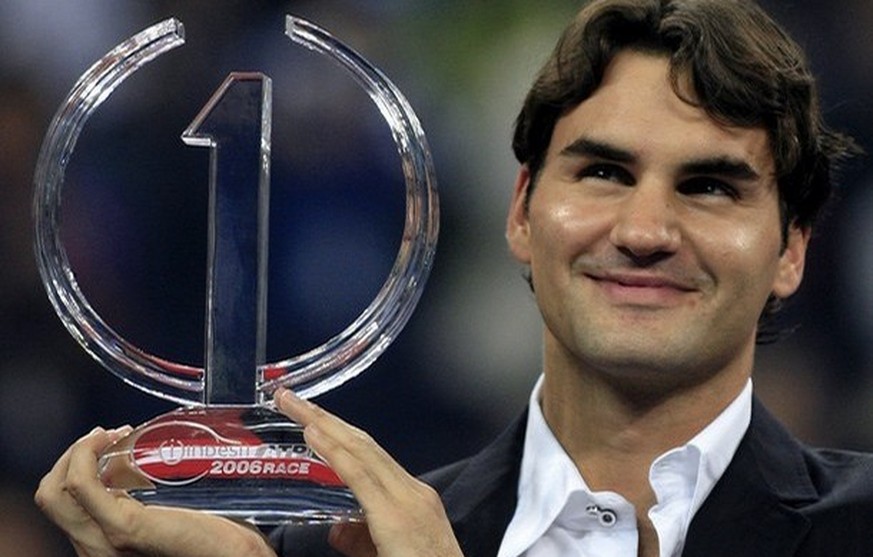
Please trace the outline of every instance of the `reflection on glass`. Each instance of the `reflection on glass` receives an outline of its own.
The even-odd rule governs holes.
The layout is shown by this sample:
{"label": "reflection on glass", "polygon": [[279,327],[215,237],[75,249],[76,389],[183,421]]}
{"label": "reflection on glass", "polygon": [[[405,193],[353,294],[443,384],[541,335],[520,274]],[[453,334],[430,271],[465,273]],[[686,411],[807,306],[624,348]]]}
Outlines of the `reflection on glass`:
{"label": "reflection on glass", "polygon": [[185,143],[210,147],[210,213],[206,369],[168,361],[130,344],[100,318],[80,291],[61,242],[59,219],[64,172],[85,122],[116,87],[145,64],[184,43],[182,24],[171,18],[126,40],[96,63],[79,80],[57,112],[44,141],[35,176],[36,252],[41,275],[51,302],[68,330],[95,359],[127,382],[158,397],[182,403],[184,407],[151,420],[107,450],[101,461],[101,477],[108,487],[125,490],[143,502],[200,509],[261,523],[356,520],[361,514],[354,497],[330,469],[305,445],[299,427],[270,409],[270,396],[280,385],[292,388],[305,398],[321,394],[360,374],[384,351],[407,322],[421,294],[433,260],[438,232],[438,201],[432,161],[421,126],[404,97],[388,79],[362,57],[317,26],[288,15],[285,33],[296,43],[328,57],[346,69],[368,93],[388,123],[397,146],[406,183],[407,213],[402,241],[394,266],[375,300],[353,323],[326,343],[306,353],[273,363],[264,362],[266,279],[266,239],[270,146],[270,79],[260,74],[232,73],[183,135]]}

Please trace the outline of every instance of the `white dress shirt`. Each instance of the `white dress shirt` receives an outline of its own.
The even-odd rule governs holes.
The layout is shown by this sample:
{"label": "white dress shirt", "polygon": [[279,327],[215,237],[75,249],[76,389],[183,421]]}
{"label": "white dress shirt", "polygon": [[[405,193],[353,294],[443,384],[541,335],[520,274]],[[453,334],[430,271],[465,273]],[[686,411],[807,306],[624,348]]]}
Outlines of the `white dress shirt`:
{"label": "white dress shirt", "polygon": [[[542,384],[542,376],[531,394],[518,490],[518,505],[501,543],[498,557],[635,557],[638,550],[638,534],[634,506],[616,492],[592,492],[545,422],[539,401]],[[712,422],[685,445],[672,449],[661,455],[651,465],[648,479],[658,502],[647,512],[659,539],[660,557],[680,556],[691,520],[727,467],[750,423],[752,400],[752,386],[750,380],[738,397]]]}

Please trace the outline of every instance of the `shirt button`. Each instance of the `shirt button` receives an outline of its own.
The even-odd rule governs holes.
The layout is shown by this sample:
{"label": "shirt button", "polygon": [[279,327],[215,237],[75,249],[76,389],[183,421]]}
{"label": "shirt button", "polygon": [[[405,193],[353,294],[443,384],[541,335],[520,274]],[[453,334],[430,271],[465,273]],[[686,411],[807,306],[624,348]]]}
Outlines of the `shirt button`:
{"label": "shirt button", "polygon": [[597,505],[590,505],[586,507],[586,512],[590,515],[596,517],[600,525],[606,528],[610,528],[614,526],[617,521],[617,513],[611,509],[604,509]]}
{"label": "shirt button", "polygon": [[615,521],[619,518],[615,515],[615,511],[611,509],[604,509],[600,511],[600,515],[598,518],[600,525],[606,528],[611,528],[615,525]]}

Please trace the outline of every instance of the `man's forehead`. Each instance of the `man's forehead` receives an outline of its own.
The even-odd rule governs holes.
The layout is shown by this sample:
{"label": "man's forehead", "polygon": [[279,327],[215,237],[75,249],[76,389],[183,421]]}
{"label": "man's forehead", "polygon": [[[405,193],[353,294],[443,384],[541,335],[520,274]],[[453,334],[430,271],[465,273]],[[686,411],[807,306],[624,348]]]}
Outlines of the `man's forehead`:
{"label": "man's forehead", "polygon": [[698,104],[695,97],[682,91],[690,87],[691,80],[680,78],[680,84],[672,79],[669,57],[662,54],[626,50],[618,53],[609,64],[600,85],[583,101],[563,113],[556,122],[548,150],[549,159],[563,152],[573,153],[572,145],[587,141],[613,147],[638,158],[643,157],[650,148],[660,146],[660,153],[668,152],[663,146],[672,146],[674,152],[681,150],[684,159],[745,159],[763,175],[772,172],[773,152],[769,134],[763,126],[750,127],[733,125],[711,114]]}

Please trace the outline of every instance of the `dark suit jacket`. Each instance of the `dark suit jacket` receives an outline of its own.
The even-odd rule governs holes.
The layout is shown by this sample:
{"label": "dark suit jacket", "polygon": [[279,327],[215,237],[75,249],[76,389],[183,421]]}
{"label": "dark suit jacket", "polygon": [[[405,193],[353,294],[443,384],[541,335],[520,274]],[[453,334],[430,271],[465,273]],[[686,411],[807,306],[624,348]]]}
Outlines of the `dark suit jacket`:
{"label": "dark suit jacket", "polygon": [[[755,400],[751,424],[728,468],[692,521],[683,552],[683,557],[782,557],[873,556],[873,455],[809,448],[799,443]],[[477,455],[428,474],[422,477],[440,492],[450,520],[466,557],[492,557],[496,555],[506,528],[514,513],[526,418],[523,414],[507,431]],[[277,550],[288,557],[331,554],[309,544],[324,535],[288,528],[274,534]],[[306,546],[315,549],[312,554],[302,550]]]}

